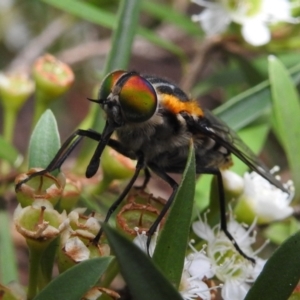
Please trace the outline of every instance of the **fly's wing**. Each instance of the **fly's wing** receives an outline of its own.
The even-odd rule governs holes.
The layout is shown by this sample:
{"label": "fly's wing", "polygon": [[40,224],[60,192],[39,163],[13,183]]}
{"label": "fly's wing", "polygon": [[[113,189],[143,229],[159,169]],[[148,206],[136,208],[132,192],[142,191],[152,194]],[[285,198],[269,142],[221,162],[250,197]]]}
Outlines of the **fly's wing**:
{"label": "fly's wing", "polygon": [[197,127],[199,131],[200,131],[214,140],[219,144],[223,146],[236,156],[253,170],[259,174],[275,186],[285,192],[289,193],[289,191],[284,187],[282,183],[275,178],[270,172],[269,170],[258,158],[246,145],[238,136],[233,130],[232,130],[224,123],[210,112],[205,110],[204,113],[207,122],[199,122]]}

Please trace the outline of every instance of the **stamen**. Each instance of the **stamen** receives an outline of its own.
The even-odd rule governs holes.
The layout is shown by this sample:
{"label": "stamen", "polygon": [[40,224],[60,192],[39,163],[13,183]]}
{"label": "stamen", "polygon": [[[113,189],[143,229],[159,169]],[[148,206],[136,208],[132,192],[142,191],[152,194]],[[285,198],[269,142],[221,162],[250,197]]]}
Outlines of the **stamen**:
{"label": "stamen", "polygon": [[260,247],[253,252],[254,257],[255,256],[265,248],[270,242],[270,241],[268,238]]}

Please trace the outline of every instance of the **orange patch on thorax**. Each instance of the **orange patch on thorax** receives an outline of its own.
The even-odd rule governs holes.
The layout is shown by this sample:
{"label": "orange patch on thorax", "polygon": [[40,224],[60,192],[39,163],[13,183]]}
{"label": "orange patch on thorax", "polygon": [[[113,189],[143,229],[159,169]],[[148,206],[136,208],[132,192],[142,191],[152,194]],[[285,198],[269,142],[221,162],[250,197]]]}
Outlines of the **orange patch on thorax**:
{"label": "orange patch on thorax", "polygon": [[183,111],[184,111],[190,114],[199,116],[203,116],[203,112],[196,101],[194,100],[184,102],[180,101],[177,97],[171,95],[165,94],[162,98],[162,103],[164,107],[170,111],[175,114],[177,114]]}

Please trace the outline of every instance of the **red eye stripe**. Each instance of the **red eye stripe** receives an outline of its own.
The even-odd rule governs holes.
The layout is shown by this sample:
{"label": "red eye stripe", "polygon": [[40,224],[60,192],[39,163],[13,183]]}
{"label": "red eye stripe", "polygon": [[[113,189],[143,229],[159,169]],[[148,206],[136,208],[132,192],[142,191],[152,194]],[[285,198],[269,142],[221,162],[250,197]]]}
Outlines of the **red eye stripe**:
{"label": "red eye stripe", "polygon": [[98,99],[105,100],[103,99],[107,99],[107,98],[111,92],[113,87],[115,85],[122,75],[126,74],[127,72],[122,70],[118,70],[116,71],[111,73],[106,76],[102,82],[101,87],[99,91]]}

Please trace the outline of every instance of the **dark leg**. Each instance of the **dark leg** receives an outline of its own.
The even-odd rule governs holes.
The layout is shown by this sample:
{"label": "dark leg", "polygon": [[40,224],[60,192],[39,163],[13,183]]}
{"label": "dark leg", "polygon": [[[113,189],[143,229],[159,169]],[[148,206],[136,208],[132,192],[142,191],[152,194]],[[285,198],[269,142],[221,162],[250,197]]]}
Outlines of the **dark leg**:
{"label": "dark leg", "polygon": [[[105,218],[104,223],[107,223],[114,212],[124,199],[132,187],[138,176],[140,172],[144,167],[144,157],[142,156],[140,156],[137,163],[135,172],[133,176],[123,191],[117,199],[111,206],[108,210],[108,211]],[[95,237],[93,241],[93,244],[97,245],[103,233],[103,229],[101,228]]]}
{"label": "dark leg", "polygon": [[170,177],[167,173],[158,167],[157,165],[151,164],[149,166],[152,171],[169,184],[173,190],[171,195],[160,213],[157,218],[151,226],[148,231],[147,246],[147,250],[149,250],[150,242],[152,237],[163,218],[172,204],[178,189],[178,185],[176,181]]}
{"label": "dark leg", "polygon": [[217,180],[219,196],[220,217],[220,227],[221,229],[232,243],[237,251],[241,255],[253,263],[255,263],[255,260],[251,257],[247,256],[241,249],[227,228],[226,207],[226,203],[225,199],[223,183],[222,176],[220,170],[216,169],[216,170],[212,169],[210,170],[206,169],[208,170],[203,170],[199,173],[206,174],[211,174],[216,176]]}
{"label": "dark leg", "polygon": [[[206,174],[211,174],[216,176],[218,185],[219,195],[220,217],[220,227],[221,229],[232,243],[240,255],[241,255],[253,263],[255,263],[254,259],[248,256],[242,251],[237,243],[227,228],[226,210],[226,206],[222,176],[220,170],[216,169],[202,169],[197,171],[197,173]],[[166,172],[162,170],[156,165],[150,164],[149,166],[151,170],[155,173],[172,187],[173,191],[166,204],[163,208],[159,215],[148,231],[147,248],[148,250],[150,244],[151,238],[155,232],[159,224],[172,204],[178,189],[178,185]]]}
{"label": "dark leg", "polygon": [[149,169],[146,167],[144,170],[144,180],[142,184],[143,185],[137,186],[134,187],[137,189],[144,190],[147,186],[150,180],[151,176]]}
{"label": "dark leg", "polygon": [[[60,168],[63,163],[79,143],[83,138],[83,137],[87,137],[98,142],[101,141],[102,135],[95,131],[90,129],[86,130],[78,129],[65,141],[53,159],[45,169],[38,172],[32,174],[27,178],[16,185],[15,189],[18,191],[22,184],[37,176],[40,176],[53,171]],[[117,141],[110,139],[107,144],[120,153],[131,158],[135,158],[133,153],[129,153],[123,149],[122,145]]]}

